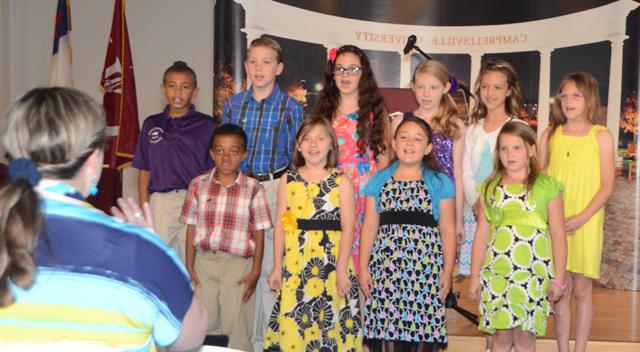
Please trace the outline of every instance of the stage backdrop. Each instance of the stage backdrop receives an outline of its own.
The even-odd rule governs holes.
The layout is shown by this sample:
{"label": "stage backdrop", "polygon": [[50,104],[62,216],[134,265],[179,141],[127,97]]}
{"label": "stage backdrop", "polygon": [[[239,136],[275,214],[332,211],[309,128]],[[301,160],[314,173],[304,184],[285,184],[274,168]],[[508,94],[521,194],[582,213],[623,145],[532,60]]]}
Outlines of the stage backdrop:
{"label": "stage backdrop", "polygon": [[606,206],[605,241],[600,285],[617,289],[640,290],[638,175],[637,170],[638,110],[639,4],[631,0],[587,0],[575,2],[487,0],[482,2],[421,0],[394,2],[379,0],[362,1],[266,0],[216,0],[214,14],[214,116],[220,117],[225,99],[248,86],[243,64],[248,43],[261,35],[269,35],[278,41],[283,48],[285,71],[278,78],[279,85],[309,110],[321,86],[321,76],[329,49],[345,44],[354,44],[365,50],[370,57],[379,87],[408,87],[413,69],[423,58],[417,53],[404,55],[402,51],[409,35],[417,35],[417,45],[435,59],[443,61],[455,76],[473,86],[482,62],[491,58],[502,58],[512,63],[518,73],[526,103],[522,116],[541,133],[548,124],[549,107],[563,74],[575,71],[587,71],[598,79],[603,109],[600,122],[612,131],[617,147],[615,192]]}

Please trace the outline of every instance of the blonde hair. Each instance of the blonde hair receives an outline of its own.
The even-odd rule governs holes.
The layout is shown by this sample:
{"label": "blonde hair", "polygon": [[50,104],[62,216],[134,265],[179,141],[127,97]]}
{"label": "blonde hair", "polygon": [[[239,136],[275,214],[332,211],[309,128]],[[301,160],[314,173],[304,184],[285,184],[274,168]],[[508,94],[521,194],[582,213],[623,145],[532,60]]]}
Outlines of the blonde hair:
{"label": "blonde hair", "polygon": [[[500,160],[499,153],[501,138],[505,134],[516,136],[522,139],[529,147],[536,146],[536,134],[530,126],[525,123],[518,121],[509,121],[501,129],[498,136],[494,152],[494,166],[492,174],[488,177],[484,184],[483,194],[484,202],[488,205],[497,185],[502,179],[506,173],[506,169]],[[527,173],[526,188],[529,193],[530,192],[540,172],[540,166],[535,152],[529,157],[528,174]]]}
{"label": "blonde hair", "polygon": [[282,63],[283,61],[282,53],[282,49],[279,43],[273,39],[267,36],[263,35],[251,41],[249,49],[256,47],[264,47],[269,48],[275,51],[276,55],[277,63]]}
{"label": "blonde hair", "polygon": [[506,61],[499,59],[491,59],[482,64],[478,77],[474,86],[475,104],[471,112],[470,125],[487,116],[487,108],[480,97],[480,89],[483,75],[489,72],[499,72],[504,74],[507,79],[507,89],[511,92],[506,98],[505,105],[505,109],[508,116],[516,118],[520,118],[520,111],[524,105],[524,100],[515,70],[511,64]]}
{"label": "blonde hair", "polygon": [[[30,159],[45,177],[55,179],[72,179],[94,150],[102,148],[105,140],[105,121],[103,109],[85,93],[67,88],[55,87],[53,88],[37,88],[28,92],[12,105],[6,116],[2,129],[2,142],[9,159],[23,158]],[[31,256],[41,224],[40,202],[32,184],[25,179],[18,179],[0,189],[0,307],[7,306],[13,302],[13,297],[7,285],[9,279],[19,287],[26,289],[32,285],[35,273],[35,264]]]}
{"label": "blonde hair", "polygon": [[295,143],[292,162],[295,167],[298,168],[305,165],[305,161],[303,155],[298,149],[299,145],[301,144],[302,140],[311,130],[314,126],[322,126],[330,137],[331,141],[331,148],[327,156],[327,161],[324,168],[328,169],[336,167],[338,162],[338,147],[337,138],[328,120],[323,117],[317,115],[313,115],[304,119],[296,134]]}
{"label": "blonde hair", "polygon": [[[584,95],[587,119],[593,124],[595,124],[598,118],[598,114],[600,113],[600,100],[598,84],[597,80],[590,74],[585,72],[574,72],[564,76],[559,85],[557,92],[558,96],[569,82],[573,82],[580,93]],[[567,117],[563,114],[560,99],[556,97],[554,100],[552,107],[549,131],[547,135],[547,140],[549,140],[557,128],[567,122]]]}
{"label": "blonde hair", "polygon": [[[433,117],[431,123],[433,128],[443,132],[448,139],[457,140],[461,135],[459,124],[458,110],[456,105],[449,93],[442,94],[437,113]],[[444,85],[448,84],[450,75],[449,71],[445,65],[439,61],[435,60],[425,60],[418,65],[414,71],[412,78],[412,85],[415,84],[417,74],[427,74],[432,76],[439,80]]]}

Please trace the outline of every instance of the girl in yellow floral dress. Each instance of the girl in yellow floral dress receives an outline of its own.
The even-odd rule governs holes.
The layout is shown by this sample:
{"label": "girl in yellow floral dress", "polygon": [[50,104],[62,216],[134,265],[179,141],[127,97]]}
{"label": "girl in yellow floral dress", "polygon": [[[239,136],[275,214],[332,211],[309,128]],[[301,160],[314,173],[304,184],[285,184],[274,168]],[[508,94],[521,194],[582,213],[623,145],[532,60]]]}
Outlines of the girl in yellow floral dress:
{"label": "girl in yellow floral dress", "polygon": [[352,183],[336,169],[338,145],[331,127],[324,118],[312,117],[304,121],[297,134],[293,162],[294,168],[280,179],[274,236],[274,266],[267,280],[271,288],[278,291],[278,298],[272,312],[264,345],[265,351],[362,351],[361,322],[358,305],[358,287],[351,255],[355,224],[355,197]]}

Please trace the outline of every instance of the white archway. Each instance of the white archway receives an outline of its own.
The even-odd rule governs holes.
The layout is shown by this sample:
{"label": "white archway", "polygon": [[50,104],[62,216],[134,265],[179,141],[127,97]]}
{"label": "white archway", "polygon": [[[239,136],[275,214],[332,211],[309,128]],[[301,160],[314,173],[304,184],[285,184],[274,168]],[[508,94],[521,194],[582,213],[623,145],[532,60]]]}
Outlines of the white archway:
{"label": "white archway", "polygon": [[[538,126],[548,126],[549,110],[551,53],[555,49],[605,41],[611,42],[611,49],[607,120],[607,126],[613,134],[616,147],[618,140],[620,103],[621,99],[623,42],[626,38],[625,29],[627,14],[640,5],[632,0],[621,0],[599,7],[567,15],[540,20],[510,24],[481,26],[425,26],[393,24],[349,19],[310,11],[272,1],[260,0],[235,0],[245,8],[245,32],[249,41],[266,34],[295,40],[321,44],[330,49],[348,42],[368,50],[396,52],[401,56],[401,86],[407,86],[410,80],[410,56],[402,54],[401,50],[410,34],[418,36],[417,45],[429,53],[442,54],[467,54],[471,56],[471,87],[477,78],[482,56],[486,53],[499,53],[536,51],[540,53],[540,67],[538,109]],[[544,128],[539,128],[537,133],[541,134]]]}

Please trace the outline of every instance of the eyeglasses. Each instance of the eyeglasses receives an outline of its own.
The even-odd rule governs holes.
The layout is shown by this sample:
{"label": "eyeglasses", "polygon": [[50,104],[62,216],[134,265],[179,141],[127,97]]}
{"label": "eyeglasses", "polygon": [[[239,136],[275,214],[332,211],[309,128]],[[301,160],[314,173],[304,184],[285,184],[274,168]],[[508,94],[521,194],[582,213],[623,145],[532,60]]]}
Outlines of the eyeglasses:
{"label": "eyeglasses", "polygon": [[363,70],[363,68],[358,66],[350,66],[348,67],[336,66],[334,70],[334,75],[344,75],[345,73],[349,75],[350,76],[354,76],[356,75]]}
{"label": "eyeglasses", "polygon": [[561,101],[574,100],[580,100],[584,98],[584,94],[583,94],[579,92],[575,92],[570,94],[566,93],[557,94],[557,98]]}

